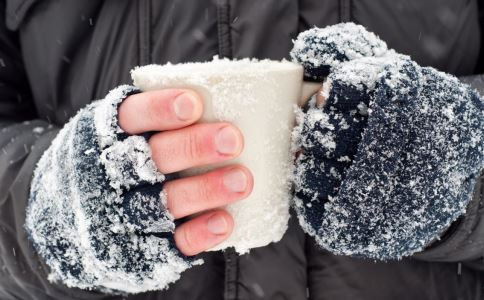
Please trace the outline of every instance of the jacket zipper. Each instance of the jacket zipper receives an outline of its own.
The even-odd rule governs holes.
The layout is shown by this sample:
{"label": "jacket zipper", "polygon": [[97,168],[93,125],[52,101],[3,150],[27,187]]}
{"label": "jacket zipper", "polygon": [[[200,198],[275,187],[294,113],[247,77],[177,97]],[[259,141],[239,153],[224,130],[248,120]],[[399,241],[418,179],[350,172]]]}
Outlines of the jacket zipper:
{"label": "jacket zipper", "polygon": [[235,300],[238,298],[237,291],[238,260],[238,256],[233,248],[229,248],[224,251],[225,267],[224,293],[224,300]]}
{"label": "jacket zipper", "polygon": [[229,0],[217,0],[217,28],[218,32],[219,54],[220,57],[233,58],[232,47],[231,42],[230,19],[230,9]]}
{"label": "jacket zipper", "polygon": [[347,22],[351,21],[351,0],[340,0],[339,3],[339,12],[340,22]]}
{"label": "jacket zipper", "polygon": [[138,50],[138,59],[139,65],[146,65],[151,63],[151,44],[150,40],[151,34],[151,0],[138,0],[137,10],[138,12],[138,43],[139,47]]}
{"label": "jacket zipper", "polygon": [[[217,0],[216,4],[217,6],[217,22],[219,57],[233,59],[230,23],[230,5],[229,0]],[[224,300],[236,300],[238,296],[237,294],[238,256],[233,248],[229,248],[224,251],[225,267],[224,294]]]}
{"label": "jacket zipper", "polygon": [[[151,20],[151,0],[138,0],[137,11],[138,9],[138,37],[139,53],[138,57],[139,65],[145,65],[151,63],[151,44],[150,40],[151,36],[150,28]],[[220,58],[233,58],[230,30],[230,8],[228,0],[217,0],[217,24],[219,51]],[[237,300],[238,256],[233,248],[229,248],[224,251],[225,268],[224,285],[224,300]]]}

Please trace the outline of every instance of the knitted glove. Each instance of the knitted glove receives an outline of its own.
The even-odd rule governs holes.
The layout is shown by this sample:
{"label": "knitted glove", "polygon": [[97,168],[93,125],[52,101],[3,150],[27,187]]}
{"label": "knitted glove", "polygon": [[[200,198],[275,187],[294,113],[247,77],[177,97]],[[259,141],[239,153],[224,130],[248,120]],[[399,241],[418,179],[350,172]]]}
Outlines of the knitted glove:
{"label": "knitted glove", "polygon": [[484,103],[477,93],[454,77],[431,68],[419,66],[408,57],[387,49],[386,44],[360,26],[350,23],[333,25],[324,29],[315,28],[300,34],[291,53],[293,61],[301,63],[305,69],[305,76],[313,80],[326,80],[323,91],[327,104],[320,108],[314,99],[310,101],[306,113],[300,112],[299,123],[294,132],[294,149],[302,150],[295,163],[293,180],[295,185],[295,206],[301,226],[309,234],[314,237],[319,245],[333,253],[384,260],[401,258],[422,250],[444,232],[455,219],[464,214],[480,171],[484,168]]}
{"label": "knitted glove", "polygon": [[109,93],[105,99],[97,101],[80,110],[63,128],[39,161],[32,182],[25,226],[36,250],[50,268],[49,280],[62,282],[67,286],[113,293],[134,293],[162,289],[179,278],[182,271],[201,262],[187,259],[176,249],[173,238],[174,224],[173,218],[164,207],[161,183],[165,180],[165,176],[156,170],[147,141],[142,136],[129,136],[117,125],[117,108],[124,98],[139,91],[132,87],[121,86]]}

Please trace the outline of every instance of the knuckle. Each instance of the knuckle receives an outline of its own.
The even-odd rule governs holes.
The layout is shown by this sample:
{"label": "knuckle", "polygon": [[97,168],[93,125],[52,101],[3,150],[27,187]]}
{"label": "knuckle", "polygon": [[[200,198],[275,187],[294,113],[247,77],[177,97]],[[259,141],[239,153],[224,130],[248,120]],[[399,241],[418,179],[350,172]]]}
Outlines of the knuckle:
{"label": "knuckle", "polygon": [[156,161],[158,156],[160,156],[164,155],[162,147],[160,147],[160,144],[161,140],[159,136],[160,135],[154,135],[149,139],[148,143],[151,152],[152,158]]}
{"label": "knuckle", "polygon": [[177,189],[177,199],[178,197],[179,201],[183,201],[188,202],[191,197],[192,199],[191,194],[193,193],[190,189],[190,188],[183,185]]}
{"label": "knuckle", "polygon": [[199,199],[202,199],[202,201],[207,202],[212,202],[215,197],[215,193],[213,188],[213,184],[211,178],[211,177],[204,175],[206,176],[201,176],[199,180],[198,181],[197,187],[198,195]]}
{"label": "knuckle", "polygon": [[153,159],[156,163],[156,159],[160,152],[157,145],[158,139],[157,135],[154,135],[148,140],[148,144],[150,149],[151,155]]}
{"label": "knuckle", "polygon": [[201,157],[202,153],[200,142],[197,133],[192,130],[187,133],[187,138],[183,149],[185,156],[189,159],[193,161],[196,160]]}
{"label": "knuckle", "polygon": [[160,100],[159,102],[155,96],[149,95],[147,100],[147,109],[148,107],[147,113],[149,121],[153,123],[153,124],[157,124],[155,123],[162,118],[161,113]]}
{"label": "knuckle", "polygon": [[161,134],[156,134],[150,138],[149,143],[150,148],[151,152],[151,156],[159,170],[163,172],[165,171],[166,163],[176,160],[177,156],[179,155],[175,148],[169,144],[164,141],[165,137]]}
{"label": "knuckle", "polygon": [[190,209],[190,206],[192,206],[192,204],[190,200],[192,198],[191,194],[193,193],[187,188],[183,186],[181,186],[176,189],[176,191],[170,203],[170,211],[177,219],[177,217],[181,217],[186,215],[186,211]]}

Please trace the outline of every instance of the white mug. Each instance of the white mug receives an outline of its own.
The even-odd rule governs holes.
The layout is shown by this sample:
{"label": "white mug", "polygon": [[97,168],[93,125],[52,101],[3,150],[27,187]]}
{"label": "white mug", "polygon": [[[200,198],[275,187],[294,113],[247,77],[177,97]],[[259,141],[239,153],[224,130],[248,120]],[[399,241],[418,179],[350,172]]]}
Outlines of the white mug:
{"label": "white mug", "polygon": [[240,156],[232,160],[199,168],[194,168],[180,172],[181,177],[199,174],[218,167],[235,163],[239,163],[250,169],[254,179],[254,187],[252,193],[245,199],[224,207],[234,219],[234,229],[228,239],[210,250],[220,250],[232,246],[240,254],[248,252],[251,248],[260,247],[280,240],[286,231],[288,223],[291,192],[289,177],[290,168],[293,158],[290,150],[291,134],[295,121],[295,105],[300,105],[319,89],[321,84],[307,83],[303,82],[303,67],[288,61],[281,61],[246,59],[238,60],[219,59],[215,57],[211,62],[141,66],[133,69],[131,73],[134,85],[144,91],[169,88],[185,88],[194,90],[204,97],[204,112],[200,122],[214,122],[223,121],[232,123],[240,129],[244,137],[244,148]]}

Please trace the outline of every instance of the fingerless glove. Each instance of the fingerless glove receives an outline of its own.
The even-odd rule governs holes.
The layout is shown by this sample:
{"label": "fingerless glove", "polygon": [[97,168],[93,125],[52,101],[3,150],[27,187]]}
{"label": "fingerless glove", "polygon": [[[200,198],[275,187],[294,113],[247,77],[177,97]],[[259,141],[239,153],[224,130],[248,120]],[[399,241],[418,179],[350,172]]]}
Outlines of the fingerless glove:
{"label": "fingerless glove", "polygon": [[484,165],[484,102],[477,93],[454,77],[431,68],[419,66],[407,56],[388,50],[385,43],[359,25],[345,23],[320,29],[314,28],[300,34],[291,53],[292,60],[304,66],[307,79],[325,81],[326,106],[320,108],[313,99],[299,117],[299,123],[294,132],[294,149],[301,150],[294,167],[295,205],[300,223],[305,231],[316,239],[320,246],[336,254],[384,260],[401,258],[422,250],[441,235],[453,221],[464,214],[478,176]]}
{"label": "fingerless glove", "polygon": [[180,273],[195,264],[201,264],[200,260],[188,259],[177,250],[173,241],[174,220],[165,208],[163,201],[162,184],[166,177],[157,171],[146,139],[142,136],[128,135],[118,126],[117,111],[119,104],[128,96],[139,91],[129,86],[122,86],[109,93],[105,99],[97,101],[80,110],[62,129],[39,161],[33,177],[25,227],[36,250],[50,268],[49,280],[63,283],[68,286],[86,289],[94,289],[109,293],[135,293],[163,289],[180,277]]}

